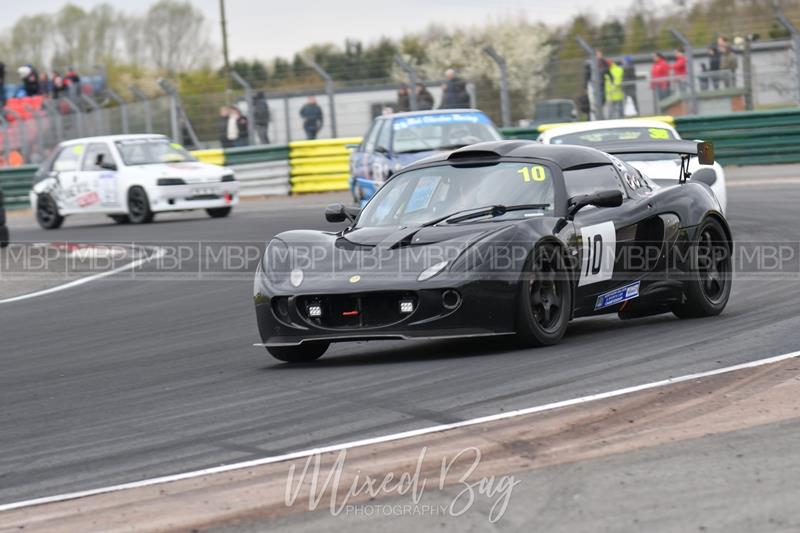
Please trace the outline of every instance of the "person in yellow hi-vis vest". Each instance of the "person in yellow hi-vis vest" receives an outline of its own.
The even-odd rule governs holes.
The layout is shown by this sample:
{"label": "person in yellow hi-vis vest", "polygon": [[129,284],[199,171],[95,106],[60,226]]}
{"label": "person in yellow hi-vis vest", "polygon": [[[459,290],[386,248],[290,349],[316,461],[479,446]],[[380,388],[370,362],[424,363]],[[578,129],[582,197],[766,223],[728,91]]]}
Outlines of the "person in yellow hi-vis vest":
{"label": "person in yellow hi-vis vest", "polygon": [[605,88],[606,100],[608,104],[608,118],[613,119],[619,119],[624,117],[624,111],[625,93],[622,85],[624,78],[624,70],[616,61],[609,61],[609,68],[605,75]]}

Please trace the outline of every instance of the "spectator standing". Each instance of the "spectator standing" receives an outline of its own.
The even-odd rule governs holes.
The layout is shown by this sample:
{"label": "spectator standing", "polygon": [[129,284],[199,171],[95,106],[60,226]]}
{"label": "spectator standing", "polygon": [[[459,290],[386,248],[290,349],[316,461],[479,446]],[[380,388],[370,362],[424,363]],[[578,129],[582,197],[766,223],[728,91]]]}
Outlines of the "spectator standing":
{"label": "spectator standing", "polygon": [[235,146],[243,147],[249,145],[249,120],[238,108],[234,107],[232,111],[235,117],[236,137]]}
{"label": "spectator standing", "polygon": [[718,44],[720,59],[720,69],[724,74],[724,83],[726,87],[732,87],[736,85],[736,73],[738,66],[738,60],[731,45],[725,37],[719,37]]}
{"label": "spectator standing", "polygon": [[707,50],[709,58],[708,65],[702,64],[701,67],[703,74],[700,79],[701,90],[705,91],[713,87],[714,91],[718,88],[719,84],[720,58],[719,52],[716,45],[711,45]]}
{"label": "spectator standing", "polygon": [[681,91],[685,88],[687,75],[687,61],[683,49],[679,47],[675,49],[675,61],[670,66],[678,86]]}
{"label": "spectator standing", "polygon": [[619,64],[612,60],[608,61],[608,69],[604,77],[605,92],[608,103],[609,112],[608,113],[608,118],[613,119],[619,119],[624,117],[624,111],[625,93],[623,88],[624,70]]}
{"label": "spectator standing", "polygon": [[65,80],[58,71],[54,71],[52,77],[51,81],[52,85],[52,95],[54,99],[58,99],[66,92],[67,88],[65,84]]}
{"label": "spectator standing", "polygon": [[268,128],[271,117],[270,109],[265,95],[263,91],[257,92],[253,101],[255,129],[258,139],[261,144],[269,144]]}
{"label": "spectator standing", "polygon": [[23,66],[18,69],[18,73],[22,83],[22,92],[28,97],[40,94],[39,74],[32,65],[28,64]]}
{"label": "spectator standing", "polygon": [[235,119],[232,115],[230,109],[226,106],[222,106],[219,111],[219,137],[222,148],[229,148],[234,146],[235,139],[238,138],[238,131],[236,127]]}
{"label": "spectator standing", "polygon": [[442,101],[440,107],[442,109],[447,109],[468,108],[470,105],[470,98],[466,86],[466,82],[456,75],[455,69],[450,68],[445,73],[447,80],[442,86],[443,92]]}
{"label": "spectator standing", "polygon": [[304,104],[300,110],[300,115],[303,120],[303,126],[307,139],[311,140],[316,139],[318,134],[322,127],[323,123],[323,113],[314,96],[309,96],[306,104]]}
{"label": "spectator standing", "polygon": [[[625,115],[628,116],[638,115],[639,111],[637,93],[637,88],[636,84],[637,80],[636,70],[630,55],[628,55],[623,58],[623,90],[625,94],[626,101],[625,104],[626,110]],[[632,112],[628,114],[627,109],[629,106]]]}
{"label": "spectator standing", "polygon": [[433,96],[422,83],[417,83],[415,88],[416,92],[417,104],[419,110],[429,110],[433,109],[434,105],[434,100]]}
{"label": "spectator standing", "polygon": [[410,102],[409,87],[403,83],[397,91],[397,101],[396,108],[397,112],[405,112],[410,111]]}
{"label": "spectator standing", "polygon": [[40,94],[47,96],[52,96],[52,83],[49,77],[46,72],[41,73],[39,78],[40,90]]}
{"label": "spectator standing", "polygon": [[668,97],[670,93],[670,81],[669,83],[670,68],[664,56],[659,52],[654,53],[654,61],[651,70],[651,88],[655,91],[657,99],[660,101]]}
{"label": "spectator standing", "polygon": [[307,102],[300,109],[300,116],[303,120],[303,129],[306,133],[306,139],[311,140],[317,138],[317,135],[322,128],[323,117],[322,113],[322,109],[317,102],[317,98],[313,96],[309,96]]}

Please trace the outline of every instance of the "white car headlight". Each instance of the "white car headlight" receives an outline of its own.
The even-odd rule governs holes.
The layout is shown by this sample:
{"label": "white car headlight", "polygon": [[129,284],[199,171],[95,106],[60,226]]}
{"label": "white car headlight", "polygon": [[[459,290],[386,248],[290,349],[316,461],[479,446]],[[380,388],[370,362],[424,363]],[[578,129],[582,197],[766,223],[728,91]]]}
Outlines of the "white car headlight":
{"label": "white car headlight", "polygon": [[443,261],[435,264],[428,268],[423,271],[418,277],[418,281],[422,282],[427,280],[437,275],[446,267],[448,263],[447,261]]}

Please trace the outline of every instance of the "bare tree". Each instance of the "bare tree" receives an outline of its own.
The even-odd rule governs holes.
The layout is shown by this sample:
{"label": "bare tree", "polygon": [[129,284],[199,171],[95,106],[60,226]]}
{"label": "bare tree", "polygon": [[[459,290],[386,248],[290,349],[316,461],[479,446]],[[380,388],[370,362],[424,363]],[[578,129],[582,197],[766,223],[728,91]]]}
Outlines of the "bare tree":
{"label": "bare tree", "polygon": [[145,18],[144,33],[151,57],[156,67],[170,74],[199,67],[208,62],[211,49],[206,21],[202,11],[187,2],[172,0],[161,0],[149,9]]}

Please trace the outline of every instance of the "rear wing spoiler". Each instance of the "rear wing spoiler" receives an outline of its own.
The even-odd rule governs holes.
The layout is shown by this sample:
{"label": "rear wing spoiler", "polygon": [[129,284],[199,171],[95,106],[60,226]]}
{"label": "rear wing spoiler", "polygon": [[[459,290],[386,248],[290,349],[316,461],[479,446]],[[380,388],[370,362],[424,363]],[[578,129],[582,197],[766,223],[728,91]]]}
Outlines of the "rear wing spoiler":
{"label": "rear wing spoiler", "polygon": [[714,148],[713,143],[704,141],[670,140],[668,141],[647,141],[643,142],[633,141],[626,141],[598,144],[593,147],[609,154],[614,155],[645,153],[658,153],[678,155],[686,157],[697,156],[700,164],[705,165],[713,165],[715,160]]}

